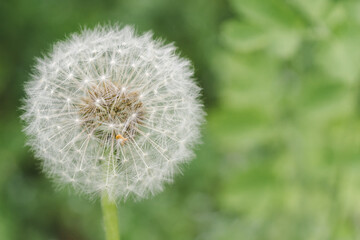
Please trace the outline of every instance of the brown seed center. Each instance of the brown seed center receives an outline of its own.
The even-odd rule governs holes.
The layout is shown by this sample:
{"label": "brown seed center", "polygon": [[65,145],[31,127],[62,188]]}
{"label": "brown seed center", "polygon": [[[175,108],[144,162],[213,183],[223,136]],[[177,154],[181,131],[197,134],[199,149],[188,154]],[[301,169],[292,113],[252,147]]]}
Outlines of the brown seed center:
{"label": "brown seed center", "polygon": [[86,129],[100,139],[106,139],[113,138],[122,141],[122,145],[127,140],[135,137],[138,130],[138,125],[144,120],[145,114],[145,109],[143,104],[140,100],[139,93],[136,91],[130,91],[121,86],[118,86],[113,83],[102,83],[98,85],[89,87],[86,92],[79,105],[79,113],[82,119],[83,125]]}

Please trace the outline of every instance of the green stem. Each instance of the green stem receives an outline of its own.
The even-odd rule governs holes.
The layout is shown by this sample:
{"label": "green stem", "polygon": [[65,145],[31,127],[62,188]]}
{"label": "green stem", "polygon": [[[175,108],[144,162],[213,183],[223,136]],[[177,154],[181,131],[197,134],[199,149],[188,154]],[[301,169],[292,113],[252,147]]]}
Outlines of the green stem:
{"label": "green stem", "polygon": [[103,215],[104,227],[105,228],[106,240],[120,240],[118,217],[117,207],[114,201],[110,200],[108,194],[104,192],[101,199],[101,203]]}

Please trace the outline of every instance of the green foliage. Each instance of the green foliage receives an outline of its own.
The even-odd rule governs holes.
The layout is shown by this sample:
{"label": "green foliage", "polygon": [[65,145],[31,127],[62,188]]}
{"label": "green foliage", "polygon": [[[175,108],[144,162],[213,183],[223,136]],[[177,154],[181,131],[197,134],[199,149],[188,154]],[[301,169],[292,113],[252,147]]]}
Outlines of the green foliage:
{"label": "green foliage", "polygon": [[209,126],[225,159],[221,168],[228,171],[221,180],[218,198],[221,209],[233,214],[237,213],[238,228],[242,229],[239,234],[240,239],[351,239],[359,237],[357,226],[359,188],[360,178],[358,173],[360,148],[357,132],[360,126],[358,106],[359,94],[358,90],[360,53],[359,19],[354,13],[354,9],[359,9],[359,3],[355,1],[331,1],[231,0],[231,5],[236,13],[235,17],[224,22],[220,36],[225,49],[219,51],[213,65],[217,70],[217,76],[224,81],[219,91],[220,108],[210,111]]}

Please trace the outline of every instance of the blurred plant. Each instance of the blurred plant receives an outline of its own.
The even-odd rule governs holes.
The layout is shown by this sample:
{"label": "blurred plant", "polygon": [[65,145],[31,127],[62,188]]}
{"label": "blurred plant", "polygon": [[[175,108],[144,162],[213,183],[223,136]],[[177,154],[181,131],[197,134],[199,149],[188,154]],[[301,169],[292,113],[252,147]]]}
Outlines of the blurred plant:
{"label": "blurred plant", "polygon": [[171,182],[174,174],[179,171],[179,164],[186,162],[193,156],[192,148],[199,140],[199,125],[203,122],[204,112],[198,99],[200,90],[193,81],[193,72],[188,61],[177,57],[174,45],[162,45],[160,41],[152,40],[151,32],[137,37],[132,27],[122,27],[98,27],[93,30],[84,30],[79,34],[72,35],[69,40],[56,44],[49,56],[39,59],[32,79],[26,86],[27,97],[25,102],[23,118],[27,125],[25,130],[29,138],[29,144],[33,149],[38,158],[42,159],[44,172],[56,180],[59,185],[69,184],[82,193],[92,196],[102,196],[102,203],[105,227],[108,239],[118,239],[116,208],[115,201],[129,198],[142,199],[161,191],[164,183]]}
{"label": "blurred plant", "polygon": [[[219,108],[208,115],[212,133],[227,160],[223,164],[223,176],[218,199],[220,208],[225,209],[230,213],[237,212],[239,217],[236,222],[237,234],[247,239],[351,239],[360,235],[357,226],[360,212],[358,206],[359,192],[360,143],[357,132],[360,128],[359,113],[359,91],[360,35],[358,30],[360,26],[359,16],[360,2],[354,1],[254,0],[231,0],[230,3],[236,16],[223,24],[221,31],[221,40],[225,48],[217,54],[214,63],[218,76],[223,78],[223,84],[220,89]],[[230,230],[224,230],[221,238],[229,235]]]}

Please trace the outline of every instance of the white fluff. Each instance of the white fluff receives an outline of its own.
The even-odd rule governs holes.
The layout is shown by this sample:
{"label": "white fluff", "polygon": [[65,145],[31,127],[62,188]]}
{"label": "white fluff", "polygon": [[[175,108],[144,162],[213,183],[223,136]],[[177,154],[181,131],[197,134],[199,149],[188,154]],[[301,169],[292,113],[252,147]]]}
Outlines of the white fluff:
{"label": "white fluff", "polygon": [[193,72],[190,62],[177,56],[173,45],[164,45],[160,42],[152,39],[152,33],[136,36],[133,28],[127,26],[123,28],[107,26],[83,31],[79,34],[72,34],[68,40],[55,44],[52,51],[48,56],[38,60],[32,79],[27,84],[23,118],[26,123],[25,131],[29,138],[29,143],[38,158],[42,159],[44,171],[58,182],[70,184],[83,193],[91,195],[101,195],[105,190],[112,199],[125,200],[131,196],[137,199],[147,197],[162,190],[164,183],[172,181],[174,173],[179,172],[179,165],[193,158],[192,149],[199,139],[199,127],[205,117],[199,99],[200,89],[193,81]]}

